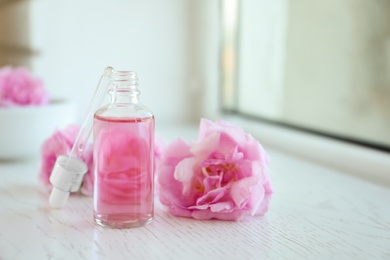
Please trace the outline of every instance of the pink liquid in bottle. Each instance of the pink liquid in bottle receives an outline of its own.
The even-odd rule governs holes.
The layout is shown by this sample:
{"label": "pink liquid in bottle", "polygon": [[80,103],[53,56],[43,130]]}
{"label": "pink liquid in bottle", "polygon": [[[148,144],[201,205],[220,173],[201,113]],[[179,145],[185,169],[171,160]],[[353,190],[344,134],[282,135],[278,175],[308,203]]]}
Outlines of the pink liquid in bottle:
{"label": "pink liquid in bottle", "polygon": [[154,142],[154,117],[146,118],[134,118],[130,119],[102,117],[94,115],[94,150],[95,174],[94,217],[96,222],[101,225],[119,228],[138,226],[144,225],[152,221],[154,212],[153,176]]}

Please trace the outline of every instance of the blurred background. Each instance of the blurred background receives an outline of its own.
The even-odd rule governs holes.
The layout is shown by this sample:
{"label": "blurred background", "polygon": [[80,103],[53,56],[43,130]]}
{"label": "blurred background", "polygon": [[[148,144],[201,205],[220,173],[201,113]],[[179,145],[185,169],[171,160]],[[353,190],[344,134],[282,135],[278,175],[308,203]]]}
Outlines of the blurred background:
{"label": "blurred background", "polygon": [[390,0],[331,0],[321,1],[299,0],[214,0],[165,0],[118,0],[114,1],[100,0],[0,0],[0,65],[26,66],[43,79],[53,99],[68,99],[77,107],[76,122],[80,121],[103,69],[109,65],[119,70],[133,70],[138,72],[140,80],[141,102],[154,110],[158,124],[185,124],[198,123],[200,117],[218,118],[228,113],[346,139],[378,147],[390,151]]}
{"label": "blurred background", "polygon": [[[172,0],[162,1],[152,0],[138,1],[118,0],[114,1],[100,0],[87,0],[83,1],[69,0],[16,0],[10,1],[0,0],[0,66],[9,65],[27,65],[35,74],[43,78],[52,98],[72,100],[76,105],[79,112],[85,110],[104,68],[110,66],[117,70],[132,70],[137,72],[140,80],[141,102],[151,108],[159,122],[168,123],[179,123],[198,122],[199,117],[204,113],[204,91],[208,87],[206,71],[211,70],[215,81],[218,73],[218,1],[192,1]],[[82,112],[77,114],[79,121],[83,115]],[[217,82],[210,81],[216,88]]]}

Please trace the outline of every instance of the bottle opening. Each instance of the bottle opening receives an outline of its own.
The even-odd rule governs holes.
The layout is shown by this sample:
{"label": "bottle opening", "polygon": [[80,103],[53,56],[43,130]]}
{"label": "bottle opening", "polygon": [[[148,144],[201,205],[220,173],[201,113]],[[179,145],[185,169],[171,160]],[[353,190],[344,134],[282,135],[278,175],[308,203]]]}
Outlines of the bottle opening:
{"label": "bottle opening", "polygon": [[131,85],[136,86],[138,86],[138,80],[137,73],[133,71],[113,71],[111,75],[112,80],[115,82],[126,82]]}

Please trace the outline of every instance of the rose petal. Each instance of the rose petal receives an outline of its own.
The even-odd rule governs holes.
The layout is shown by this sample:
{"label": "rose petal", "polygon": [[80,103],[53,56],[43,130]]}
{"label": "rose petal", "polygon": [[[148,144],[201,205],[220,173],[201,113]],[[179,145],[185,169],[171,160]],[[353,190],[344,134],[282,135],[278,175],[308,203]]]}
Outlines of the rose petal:
{"label": "rose petal", "polygon": [[218,212],[231,213],[234,206],[235,206],[233,202],[229,201],[224,201],[226,202],[221,202],[210,205],[210,210],[213,212]]}
{"label": "rose petal", "polygon": [[204,187],[204,192],[206,193],[214,189],[221,188],[221,182],[222,180],[220,176],[208,176],[210,177],[206,177],[203,181]]}
{"label": "rose petal", "polygon": [[167,206],[186,206],[190,205],[195,204],[196,199],[192,197],[182,195],[183,187],[182,183],[175,179],[174,174],[176,166],[179,162],[186,158],[191,156],[190,149],[190,144],[178,138],[165,148],[161,161],[157,169],[159,189],[159,198],[161,203]]}
{"label": "rose petal", "polygon": [[214,133],[220,133],[220,145],[219,150],[225,152],[236,146],[238,144],[244,144],[246,141],[245,134],[241,128],[232,125],[226,122],[222,121],[218,121],[214,123],[206,119],[201,119],[198,141],[199,142],[204,139],[208,136]]}
{"label": "rose petal", "polygon": [[[246,205],[250,199],[252,195],[251,188],[259,183],[259,176],[252,176],[240,180],[232,184],[231,191],[230,189],[230,194],[235,204],[238,208],[243,209]],[[257,199],[261,199],[259,198],[254,198]]]}
{"label": "rose petal", "polygon": [[206,220],[215,219],[231,221],[237,221],[241,219],[246,213],[246,211],[244,210],[236,210],[232,212],[228,213],[213,212],[210,210],[200,210],[196,211],[193,211],[191,215],[194,218],[200,220]]}
{"label": "rose petal", "polygon": [[213,204],[217,202],[227,195],[229,193],[226,189],[222,188],[218,188],[209,192],[203,196],[197,199],[196,205],[208,205]]}
{"label": "rose petal", "polygon": [[189,195],[191,194],[193,185],[192,185],[194,177],[195,171],[195,167],[198,161],[194,158],[186,158],[179,162],[174,171],[174,178],[178,181],[182,183],[183,187],[183,195]]}
{"label": "rose petal", "polygon": [[271,193],[265,193],[264,196],[263,200],[261,202],[258,206],[256,210],[255,215],[263,215],[269,210],[270,202],[272,195]]}
{"label": "rose petal", "polygon": [[176,216],[183,217],[191,217],[192,215],[192,211],[187,209],[183,207],[173,205],[169,207],[169,212],[174,215]]}
{"label": "rose petal", "polygon": [[258,184],[251,187],[250,188],[251,195],[246,205],[246,209],[247,208],[250,215],[255,215],[259,207],[262,203],[264,199],[265,195],[264,188],[262,185]]}
{"label": "rose petal", "polygon": [[198,143],[193,146],[190,151],[195,156],[201,160],[208,158],[211,153],[215,152],[215,150],[219,148],[220,142],[220,135],[217,133],[212,133],[206,137]]}

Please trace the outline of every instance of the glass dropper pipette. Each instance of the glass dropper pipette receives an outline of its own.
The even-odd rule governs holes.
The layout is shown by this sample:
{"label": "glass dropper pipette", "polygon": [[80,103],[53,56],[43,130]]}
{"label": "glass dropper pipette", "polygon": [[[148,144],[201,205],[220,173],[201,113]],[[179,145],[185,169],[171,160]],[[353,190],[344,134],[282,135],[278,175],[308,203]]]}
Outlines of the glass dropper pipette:
{"label": "glass dropper pipette", "polygon": [[111,75],[115,73],[113,67],[106,67],[94,93],[91,101],[88,106],[86,114],[69,155],[62,155],[58,157],[51,173],[50,180],[53,186],[49,200],[50,206],[54,208],[62,208],[65,204],[70,193],[73,192],[78,191],[84,178],[85,173],[88,171],[88,167],[82,160],[82,156],[92,130],[93,120],[93,116],[95,112],[101,105],[107,91],[111,79]]}

